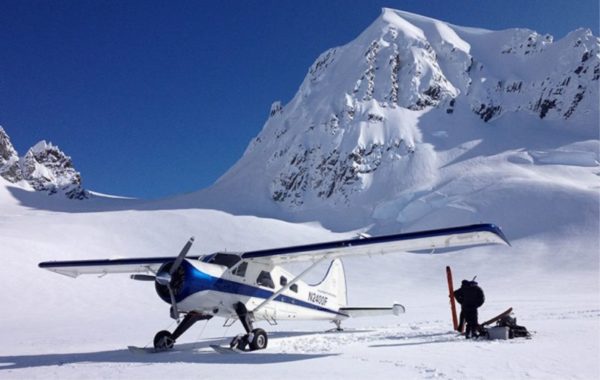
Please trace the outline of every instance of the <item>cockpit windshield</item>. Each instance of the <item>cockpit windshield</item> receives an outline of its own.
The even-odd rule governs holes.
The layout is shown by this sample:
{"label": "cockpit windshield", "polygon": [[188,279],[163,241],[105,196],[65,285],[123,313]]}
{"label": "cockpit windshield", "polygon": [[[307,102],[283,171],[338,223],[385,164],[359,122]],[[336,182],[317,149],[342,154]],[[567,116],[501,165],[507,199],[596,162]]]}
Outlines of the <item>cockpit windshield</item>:
{"label": "cockpit windshield", "polygon": [[240,256],[236,254],[222,253],[216,253],[203,257],[201,260],[202,262],[220,265],[230,268],[241,260]]}

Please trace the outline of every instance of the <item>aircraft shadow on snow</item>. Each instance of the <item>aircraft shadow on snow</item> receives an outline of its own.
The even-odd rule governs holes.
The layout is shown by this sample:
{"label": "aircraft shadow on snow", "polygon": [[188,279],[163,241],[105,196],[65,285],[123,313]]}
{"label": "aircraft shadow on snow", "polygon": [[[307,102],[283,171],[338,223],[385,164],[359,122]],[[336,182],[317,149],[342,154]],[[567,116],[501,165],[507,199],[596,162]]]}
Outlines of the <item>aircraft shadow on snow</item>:
{"label": "aircraft shadow on snow", "polygon": [[[135,353],[125,349],[78,353],[43,354],[5,356],[0,356],[0,371],[37,367],[70,365],[80,363],[191,363],[214,364],[265,364],[282,363],[313,359],[339,355],[329,353],[313,354],[266,352],[250,352],[239,354],[220,354],[210,350],[209,345],[215,344],[226,345],[226,341],[221,339],[207,340],[194,343],[176,345],[173,351],[158,353]],[[315,333],[292,332],[286,333],[281,332],[272,334],[273,337],[294,336],[306,335]]]}
{"label": "aircraft shadow on snow", "polygon": [[[239,354],[219,354],[210,349],[209,345],[228,345],[228,339],[214,339],[212,340],[203,340],[198,342],[176,345],[173,351],[158,353],[135,353],[125,349],[78,353],[41,354],[6,356],[0,356],[0,371],[36,367],[69,365],[80,363],[192,363],[215,364],[268,364],[292,362],[340,355],[335,353],[306,354],[300,353],[262,352],[250,352]],[[314,335],[315,331],[307,332],[294,331],[288,332],[281,331],[270,334],[272,339],[307,335]],[[353,330],[348,332],[358,332]]]}

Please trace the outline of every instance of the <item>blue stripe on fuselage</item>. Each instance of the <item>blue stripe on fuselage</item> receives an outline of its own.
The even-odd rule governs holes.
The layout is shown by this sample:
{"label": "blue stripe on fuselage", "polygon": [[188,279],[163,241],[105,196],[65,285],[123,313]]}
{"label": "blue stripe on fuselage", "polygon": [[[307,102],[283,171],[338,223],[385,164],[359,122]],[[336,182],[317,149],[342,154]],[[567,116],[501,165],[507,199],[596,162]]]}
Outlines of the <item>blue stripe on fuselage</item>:
{"label": "blue stripe on fuselage", "polygon": [[[267,299],[272,296],[274,292],[245,284],[212,276],[199,270],[185,260],[182,265],[185,267],[185,279],[184,284],[180,292],[176,296],[176,301],[179,302],[196,293],[203,291],[216,291],[226,293],[258,298]],[[288,296],[280,294],[273,300],[279,302],[286,303],[297,306],[347,317],[346,314]]]}

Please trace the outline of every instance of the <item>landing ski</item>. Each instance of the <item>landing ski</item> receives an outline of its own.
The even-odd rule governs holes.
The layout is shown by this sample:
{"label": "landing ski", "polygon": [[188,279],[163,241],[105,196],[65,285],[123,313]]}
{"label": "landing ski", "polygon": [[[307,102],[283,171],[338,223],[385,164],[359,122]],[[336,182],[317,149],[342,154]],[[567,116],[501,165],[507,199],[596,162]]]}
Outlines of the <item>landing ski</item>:
{"label": "landing ski", "polygon": [[188,351],[189,350],[176,349],[160,350],[153,347],[143,347],[133,346],[129,346],[127,347],[129,351],[135,354],[153,354],[168,353],[172,353]]}
{"label": "landing ski", "polygon": [[243,351],[238,349],[225,346],[215,345],[210,345],[211,348],[216,352],[222,354],[239,354],[245,352]]}
{"label": "landing ski", "polygon": [[446,266],[446,273],[449,292],[449,295],[451,310],[452,317],[453,327],[455,331],[458,331],[458,322],[456,308],[456,303],[454,295],[453,283],[452,274],[450,266]]}
{"label": "landing ski", "polygon": [[138,354],[150,354],[155,353],[166,352],[168,351],[160,351],[156,349],[153,347],[143,347],[131,346],[127,346],[128,350],[133,353]]}
{"label": "landing ski", "polygon": [[511,307],[505,311],[494,317],[482,323],[481,326],[485,326],[495,322],[504,317],[508,315],[512,312],[513,308]]}

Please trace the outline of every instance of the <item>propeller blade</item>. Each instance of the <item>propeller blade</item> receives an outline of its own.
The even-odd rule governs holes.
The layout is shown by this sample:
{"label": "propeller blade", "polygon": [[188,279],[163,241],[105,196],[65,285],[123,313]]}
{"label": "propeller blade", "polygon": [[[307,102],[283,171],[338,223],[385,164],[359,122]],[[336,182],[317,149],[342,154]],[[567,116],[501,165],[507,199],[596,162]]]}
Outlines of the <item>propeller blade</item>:
{"label": "propeller blade", "polygon": [[168,288],[172,306],[171,313],[171,318],[176,319],[178,322],[179,320],[179,315],[177,305],[174,294],[170,285],[168,285],[167,288]]}
{"label": "propeller blade", "polygon": [[138,274],[132,274],[130,277],[131,279],[139,281],[155,281],[156,277],[152,275]]}
{"label": "propeller blade", "polygon": [[191,237],[185,245],[170,269],[169,274],[173,275],[177,269],[178,269],[191,247],[194,241],[194,237]]}

